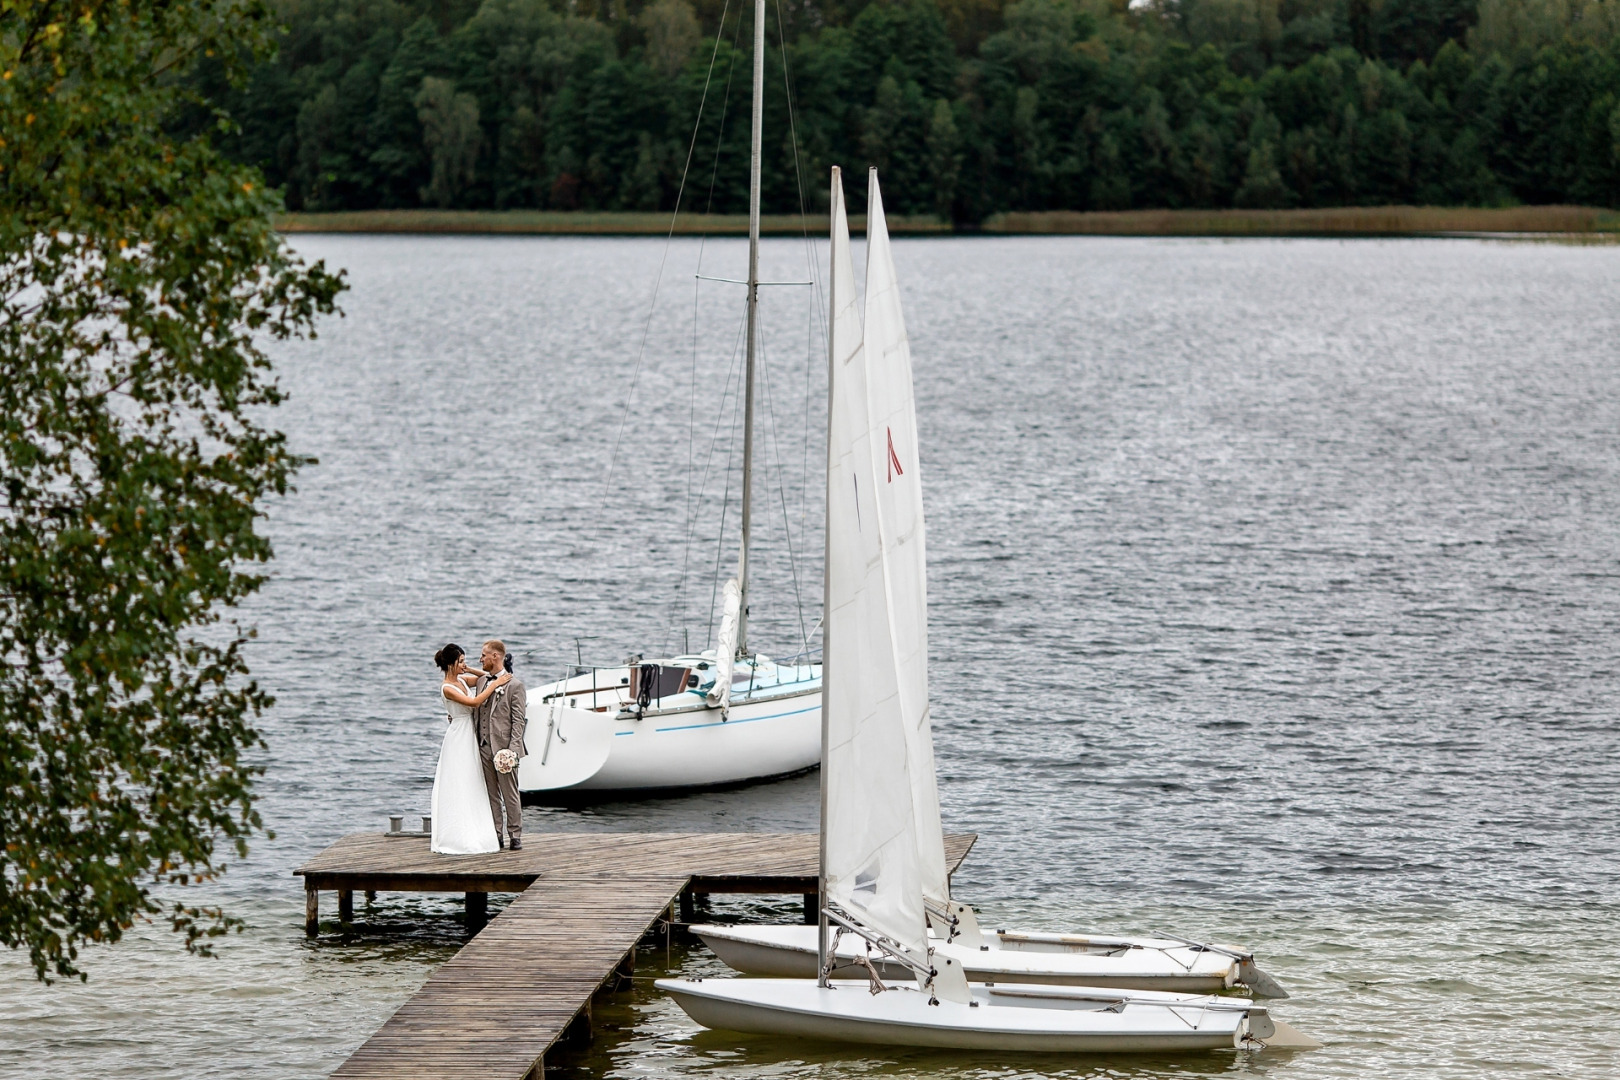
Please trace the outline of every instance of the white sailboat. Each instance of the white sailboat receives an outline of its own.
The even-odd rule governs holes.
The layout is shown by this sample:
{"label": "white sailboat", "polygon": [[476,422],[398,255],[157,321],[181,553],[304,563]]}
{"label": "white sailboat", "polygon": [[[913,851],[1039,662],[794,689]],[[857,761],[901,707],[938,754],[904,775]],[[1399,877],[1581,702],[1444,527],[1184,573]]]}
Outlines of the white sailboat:
{"label": "white sailboat", "polygon": [[[818,950],[816,977],[657,981],[693,1019],[706,1026],[742,1031],[893,1045],[1015,1051],[1090,1052],[1171,1051],[1292,1042],[1297,1034],[1247,999],[1000,981],[970,985],[958,944],[928,935],[931,916],[965,935],[972,910],[949,904],[939,821],[927,703],[924,535],[909,354],[875,170],[869,182],[868,265],[864,328],[859,321],[841,180],[835,168],[832,189],[832,320],[830,360],[821,857],[821,927],[808,929]],[[844,955],[865,970],[865,983],[836,979]],[[838,943],[849,935],[860,951],[845,954]]]}
{"label": "white sailboat", "polygon": [[815,767],[820,760],[821,665],[714,651],[589,670],[530,690],[525,756],[519,765],[519,787],[528,801],[557,801],[722,786],[794,774]]}
{"label": "white sailboat", "polygon": [[552,801],[730,785],[806,772],[821,761],[821,666],[800,655],[782,663],[751,651],[748,642],[749,563],[753,494],[758,316],[763,69],[763,14],[756,19],[747,289],[740,544],[736,575],[724,585],[724,610],[716,647],[703,653],[643,660],[637,656],[621,666],[576,669],[572,675],[530,690],[530,712],[519,776],[519,789],[532,801]]}

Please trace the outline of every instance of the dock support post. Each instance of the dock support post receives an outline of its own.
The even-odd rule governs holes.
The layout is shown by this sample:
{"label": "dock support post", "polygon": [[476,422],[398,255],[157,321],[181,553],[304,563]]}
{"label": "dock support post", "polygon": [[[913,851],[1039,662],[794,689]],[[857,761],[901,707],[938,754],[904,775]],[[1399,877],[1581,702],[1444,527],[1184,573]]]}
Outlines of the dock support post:
{"label": "dock support post", "polygon": [[818,894],[814,893],[804,893],[803,898],[802,917],[805,925],[817,925],[819,921]]}
{"label": "dock support post", "polygon": [[696,921],[696,913],[693,892],[688,888],[680,893],[680,916],[683,923],[690,924]]}
{"label": "dock support post", "polygon": [[469,932],[475,934],[481,931],[488,923],[487,909],[488,894],[483,892],[467,892],[465,896],[466,927]]}
{"label": "dock support post", "polygon": [[346,927],[353,921],[353,890],[339,890],[338,895],[340,925]]}
{"label": "dock support post", "polygon": [[590,1044],[594,1038],[591,1015],[592,1011],[591,999],[587,998],[583,1006],[568,1024],[559,1038],[559,1042],[574,1045]]}
{"label": "dock support post", "polygon": [[602,990],[611,993],[616,993],[626,989],[632,984],[636,964],[635,951],[633,947],[619,962],[609,979],[604,981]]}
{"label": "dock support post", "polygon": [[368,905],[375,901],[377,895],[376,890],[367,889],[369,890],[365,890],[365,900]]}
{"label": "dock support post", "polygon": [[306,917],[305,930],[307,938],[315,938],[318,934],[319,912],[319,892],[315,889],[306,889]]}

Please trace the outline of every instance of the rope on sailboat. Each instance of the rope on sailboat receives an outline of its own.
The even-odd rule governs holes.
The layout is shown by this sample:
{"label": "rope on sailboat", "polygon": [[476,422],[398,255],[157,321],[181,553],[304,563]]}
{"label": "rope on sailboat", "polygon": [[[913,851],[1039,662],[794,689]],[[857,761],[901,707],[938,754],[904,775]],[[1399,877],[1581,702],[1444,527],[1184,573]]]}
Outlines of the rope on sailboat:
{"label": "rope on sailboat", "polygon": [[[671,635],[676,621],[684,624],[687,601],[686,589],[692,542],[696,530],[697,512],[702,503],[724,412],[724,405],[736,368],[738,353],[746,320],[739,321],[726,383],[721,395],[721,407],[710,442],[702,477],[696,496],[692,494],[692,466],[694,462],[698,372],[698,313],[703,258],[706,250],[707,233],[700,235],[693,295],[692,370],[689,403],[689,459],[682,567],[674,598],[675,617],[670,624]],[[724,143],[724,134],[743,21],[740,10],[733,43],[711,165],[711,177],[705,205],[705,215],[712,214],[719,164]],[[724,25],[729,9],[729,0],[725,0],[716,34],[716,50],[724,32]],[[705,640],[712,640],[715,594],[712,590]],[[719,537],[723,545],[724,523],[729,502],[729,477],[723,504]],[[694,145],[700,131],[702,118],[700,112],[693,133]],[[712,57],[710,71],[705,83],[705,95],[713,70]],[[713,586],[718,589],[718,576]]]}
{"label": "rope on sailboat", "polygon": [[[711,596],[705,641],[713,639],[716,606],[721,582],[720,565],[724,549],[725,523],[729,508],[730,483],[732,475],[730,465],[731,455],[727,454],[726,483],[723,494],[720,523],[717,535],[716,556],[712,579]],[[731,426],[727,441],[729,446],[735,446],[736,442],[735,435],[737,423],[744,410],[734,408]],[[740,359],[734,356],[734,364]]]}
{"label": "rope on sailboat", "polygon": [[[787,508],[784,476],[786,465],[780,446],[780,437],[769,388],[769,365],[765,356],[765,335],[761,326],[759,367],[762,376],[763,404],[770,417],[772,448],[775,455],[779,501],[782,511],[802,646],[808,652],[808,634],[806,630],[802,586],[799,580],[797,550],[802,544],[808,497],[808,470],[810,378],[815,354],[813,329],[808,335],[811,360],[806,367],[806,399],[802,472],[801,543],[795,545],[791,515]],[[803,235],[807,245],[807,270],[815,299],[811,318],[822,313],[824,302],[807,225],[803,173],[797,136],[790,63],[786,49],[783,15],[778,1],[779,44],[784,67],[784,83],[789,112],[790,132]],[[688,497],[687,525],[683,545],[683,568],[676,600],[679,618],[684,620],[690,548],[695,535],[697,510],[701,505],[714,448],[712,441],[702,482],[697,498]],[[720,570],[726,547],[724,523],[729,510],[730,472],[722,505],[721,527],[716,537],[716,556],[705,639],[712,640],[716,608],[721,581]],[[706,210],[712,213],[725,120],[729,113],[730,88],[735,68],[734,62],[728,70],[727,89],[724,95],[719,132],[717,136]],[[698,290],[695,284],[693,320],[693,383],[695,404]],[[707,238],[706,234],[700,239],[698,267],[700,277]],[[736,37],[740,40],[742,19],[739,15]],[[689,468],[688,489],[690,494],[691,472]]]}
{"label": "rope on sailboat", "polygon": [[[865,969],[869,980],[869,992],[874,996],[885,992],[887,988],[872,963],[869,955],[858,955],[854,962]],[[870,946],[868,946],[868,954],[870,953]]]}
{"label": "rope on sailboat", "polygon": [[792,581],[801,638],[801,647],[808,651],[808,637],[791,522],[785,499],[785,485],[782,479],[784,472],[776,420],[770,389],[769,366],[765,356],[765,336],[762,325],[760,339],[760,364],[763,404],[770,423],[771,446],[776,458],[776,483],[784,524],[784,531],[788,551],[790,575]]}
{"label": "rope on sailboat", "polygon": [[[746,319],[740,317],[734,337],[733,349],[716,417],[693,509],[688,515],[683,543],[682,567],[675,594],[676,621],[684,622],[687,601],[686,592],[692,544],[696,529],[696,506],[701,504],[711,472],[715,450],[719,443],[720,428],[728,416],[725,405],[740,368],[741,345]],[[728,469],[728,486],[723,500],[720,530],[723,537],[726,513],[729,505],[729,473]],[[712,594],[705,641],[712,637],[714,597]],[[731,435],[735,434],[736,414],[731,413]]]}
{"label": "rope on sailboat", "polygon": [[[659,292],[698,137],[722,34],[717,33],[700,101],[696,119],[677,192],[664,247],[650,300],[631,380],[626,396],[606,478],[606,486],[611,490],[613,476],[638,384]],[[724,9],[721,27],[723,31]]]}
{"label": "rope on sailboat", "polygon": [[[696,271],[693,281],[691,376],[689,400],[689,449],[685,529],[682,572],[675,596],[677,620],[684,623],[686,570],[697,513],[706,486],[708,463],[712,456],[719,428],[718,419],[705,464],[704,480],[695,499],[692,492],[692,467],[695,461],[695,436],[697,416],[698,355],[698,314],[701,285],[701,272],[707,237],[706,233],[700,235]],[[729,64],[725,89],[722,95],[722,110],[716,131],[715,150],[711,164],[711,177],[705,205],[705,215],[711,214],[726,121],[729,114],[730,91],[736,67],[737,49],[743,22],[740,12]],[[723,37],[725,20],[729,11],[729,0],[725,0],[716,34],[716,48]],[[728,368],[727,384],[722,394],[722,408],[730,383],[731,372]],[[694,143],[698,136],[701,124],[701,114],[694,127]],[[742,331],[740,322],[738,333],[739,342]],[[735,363],[736,347],[734,343],[733,358]]]}
{"label": "rope on sailboat", "polygon": [[[706,233],[701,236],[698,254],[698,276],[694,280],[691,383],[689,393],[688,465],[687,470],[682,567],[673,599],[674,616],[669,626],[672,635],[677,622],[684,624],[687,608],[691,547],[697,531],[697,521],[712,464],[731,379],[728,371],[727,390],[722,393],[722,418],[718,418],[695,496],[693,488],[696,461],[695,450],[697,419],[699,284],[707,237]],[[808,329],[809,357],[806,367],[804,442],[801,466],[801,489],[800,542],[806,530],[809,498],[808,473],[810,426],[811,377],[815,367],[815,328],[817,317],[824,323],[824,299],[807,223],[804,179],[796,128],[796,114],[790,62],[786,48],[783,12],[778,0],[777,9],[780,54],[783,61],[784,84],[789,114],[790,136],[809,280],[814,289],[814,304],[811,312],[812,324]],[[764,375],[764,404],[771,417],[771,435],[778,473],[777,487],[783,518],[803,651],[808,653],[809,645],[796,549],[792,521],[787,507],[784,476],[786,464],[781,453],[779,434],[769,391],[768,364],[764,363],[764,343],[761,339],[761,368]],[[736,50],[744,20],[739,14],[716,137],[705,212],[712,213],[725,126],[729,113],[730,92],[736,68]],[[719,569],[725,550],[725,523],[729,509],[730,469],[722,502],[721,523],[716,542],[717,550],[706,637],[712,640],[716,602],[720,582]],[[722,12],[704,88],[704,101],[712,79],[719,41],[723,38],[729,4],[727,0]],[[703,107],[701,102],[681,182],[683,193],[703,119]],[[644,328],[642,348],[644,353],[648,330]],[[638,354],[637,377],[643,360]],[[617,440],[614,452],[615,464],[619,448]],[[666,237],[666,259],[670,240]],[[625,421],[621,420],[620,441]],[[678,194],[676,210],[678,214],[680,198]],[[732,430],[734,436],[735,421],[733,417]]]}
{"label": "rope on sailboat", "polygon": [[954,941],[959,934],[959,918],[925,895],[924,905],[927,915],[945,924],[948,928],[947,943]]}
{"label": "rope on sailboat", "polygon": [[[815,256],[815,244],[809,232],[804,178],[796,129],[795,95],[791,75],[791,59],[785,43],[784,15],[781,0],[777,0],[779,47],[783,67],[784,87],[788,116],[807,272],[812,285],[814,302],[806,335],[808,349],[805,373],[805,394],[803,416],[803,443],[801,453],[801,499],[800,532],[801,547],[807,531],[810,490],[808,480],[812,386],[812,373],[820,368],[817,358],[827,355],[825,338],[819,351],[816,346],[814,330],[828,325],[821,279],[817,273],[819,264]],[[804,646],[808,650],[808,635]]]}
{"label": "rope on sailboat", "polygon": [[908,968],[930,988],[937,972],[931,967],[923,964],[907,954],[900,944],[829,907],[823,909],[823,913],[834,928],[834,939],[828,953],[829,975],[836,963],[838,942],[845,931],[855,934],[867,943],[868,949],[875,946],[884,956]]}

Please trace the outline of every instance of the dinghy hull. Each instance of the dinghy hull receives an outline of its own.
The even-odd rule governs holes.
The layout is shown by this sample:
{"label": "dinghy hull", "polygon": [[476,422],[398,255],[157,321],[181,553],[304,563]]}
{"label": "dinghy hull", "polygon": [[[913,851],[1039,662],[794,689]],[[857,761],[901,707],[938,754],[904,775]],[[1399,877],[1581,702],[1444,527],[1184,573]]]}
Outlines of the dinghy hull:
{"label": "dinghy hull", "polygon": [[866,982],[836,982],[824,988],[809,980],[742,979],[694,980],[659,980],[656,987],[670,994],[696,1023],[711,1029],[876,1045],[1003,1052],[1090,1054],[1199,1052],[1238,1046],[1249,1036],[1250,1011],[1265,1017],[1263,1006],[1248,1009],[1209,1004],[1222,999],[1181,998],[1174,1008],[1132,1001],[1122,1005],[1102,999],[1061,1001],[1046,997],[1017,998],[1018,988],[972,987],[972,1005],[945,1001],[933,1004],[912,985],[893,984],[885,993],[872,995]]}
{"label": "dinghy hull", "polygon": [[[984,935],[994,943],[987,951],[934,942],[935,951],[960,961],[970,982],[1015,982],[1023,984],[1072,985],[1205,994],[1226,990],[1240,981],[1240,962],[1222,954],[1181,949],[1134,948],[1116,952],[1028,951],[1001,947],[996,935]],[[691,928],[727,967],[747,975],[782,978],[814,978],[816,974],[815,927],[751,925],[733,926],[698,925]],[[835,969],[833,978],[861,978],[865,972],[854,963],[856,955],[865,955],[846,937],[838,955],[849,962]],[[881,977],[899,980],[909,977],[905,968],[873,958]],[[1174,942],[1156,942],[1171,947]]]}

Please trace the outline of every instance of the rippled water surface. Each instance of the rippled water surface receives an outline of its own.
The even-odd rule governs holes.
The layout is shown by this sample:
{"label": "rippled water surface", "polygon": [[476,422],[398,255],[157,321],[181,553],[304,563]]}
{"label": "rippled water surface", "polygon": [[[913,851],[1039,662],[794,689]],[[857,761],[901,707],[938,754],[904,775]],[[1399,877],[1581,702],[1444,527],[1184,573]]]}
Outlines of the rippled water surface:
{"label": "rippled water surface", "polygon": [[[1207,935],[1251,944],[1295,994],[1277,1013],[1328,1043],[1316,1053],[1090,1061],[895,1054],[702,1033],[644,980],[598,1013],[598,1041],[547,1063],[567,1076],[926,1076],[1611,1077],[1620,1059],[1611,957],[1620,946],[1620,280],[1616,250],[1458,241],[1388,242],[964,239],[896,244],[912,337],[929,520],[933,702],[945,824],[981,835],[956,882],[992,925]],[[276,576],[252,605],[255,673],[276,691],[261,805],[276,834],[230,871],[217,895],[252,925],[213,961],[190,959],[158,928],[89,955],[90,984],[39,988],[16,955],[0,956],[0,1073],[29,1077],[322,1076],[337,1067],[462,941],[457,898],[383,895],[349,933],[304,940],[297,865],[339,835],[425,809],[441,725],[429,656],[443,641],[505,637],[534,681],[572,663],[707,643],[718,546],[736,527],[736,286],[695,281],[697,243],[670,247],[659,304],[647,314],[665,245],[655,240],[301,237],[299,249],[348,269],[354,289],[318,341],[278,349],[293,445],[321,460],[271,512]],[[766,294],[766,374],[753,644],[781,655],[798,650],[820,614],[818,464],[824,385],[813,289],[785,285]],[[574,811],[526,811],[537,829],[811,829],[817,782],[808,777],[742,791]],[[678,942],[643,952],[637,975],[716,969],[703,949]],[[804,244],[771,241],[765,276],[804,280]],[[728,240],[703,249],[703,274],[741,277],[743,246]],[[716,901],[720,914],[793,916],[793,903]]]}

